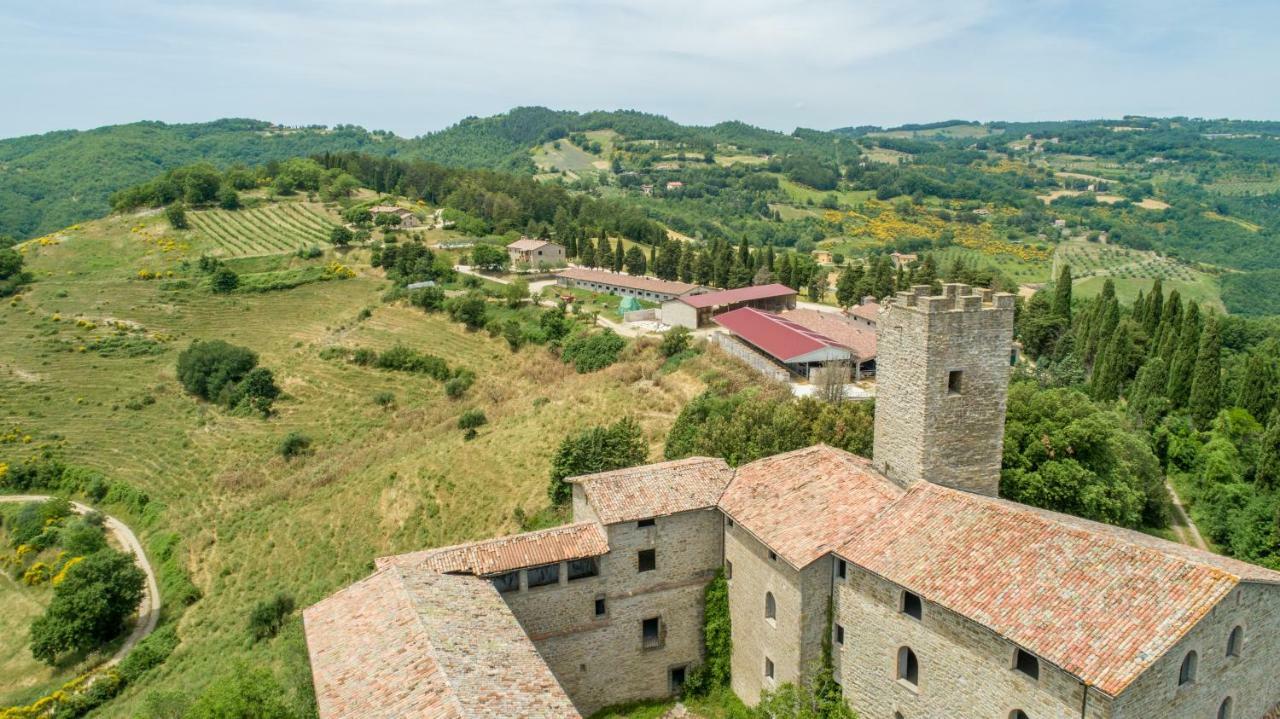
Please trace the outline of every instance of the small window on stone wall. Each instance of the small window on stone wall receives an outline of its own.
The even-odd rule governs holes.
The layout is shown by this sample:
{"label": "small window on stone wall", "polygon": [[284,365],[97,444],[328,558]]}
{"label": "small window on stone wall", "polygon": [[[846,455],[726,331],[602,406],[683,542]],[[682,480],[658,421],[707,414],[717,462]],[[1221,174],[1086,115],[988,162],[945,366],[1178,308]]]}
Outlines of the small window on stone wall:
{"label": "small window on stone wall", "polygon": [[725,560],[725,576],[726,580],[733,580],[733,563],[729,560]]}
{"label": "small window on stone wall", "polygon": [[773,679],[774,677],[774,663],[770,658],[766,657],[765,660],[764,675],[766,678]]}
{"label": "small window on stone wall", "polygon": [[1228,640],[1226,653],[1228,657],[1239,657],[1242,651],[1243,637],[1243,628],[1237,625],[1230,633]]}
{"label": "small window on stone wall", "polygon": [[642,620],[642,646],[645,648],[653,648],[661,646],[660,618],[658,616]]}
{"label": "small window on stone wall", "polygon": [[1024,711],[1015,709],[1009,714],[1009,719],[1029,719],[1028,715]]}
{"label": "small window on stone wall", "polygon": [[766,592],[765,599],[765,618],[772,620],[776,619],[776,601],[773,594],[770,592]]}
{"label": "small window on stone wall", "polygon": [[1031,654],[1020,649],[1016,649],[1014,669],[1033,679],[1038,679],[1039,675],[1039,670],[1038,659]]}
{"label": "small window on stone wall", "polygon": [[638,572],[644,572],[656,570],[656,549],[647,549],[638,551]]}
{"label": "small window on stone wall", "polygon": [[596,558],[585,558],[568,562],[568,579],[572,581],[585,578],[598,576],[598,566]]}
{"label": "small window on stone wall", "polygon": [[960,370],[953,370],[948,372],[948,393],[954,395],[961,394],[962,390],[963,376],[963,372]]}
{"label": "small window on stone wall", "polygon": [[652,527],[656,525],[656,520],[653,518],[649,518],[647,519],[642,519],[637,521],[637,527],[639,528]]}
{"label": "small window on stone wall", "polygon": [[774,551],[770,550],[768,553],[768,556],[771,561],[776,561],[777,559],[777,555]]}
{"label": "small window on stone wall", "polygon": [[907,647],[901,647],[898,654],[898,663],[897,674],[899,679],[913,686],[918,686],[919,672],[918,661],[913,651]]}
{"label": "small window on stone wall", "polygon": [[922,602],[919,596],[911,592],[903,591],[901,612],[918,620],[922,620]]}
{"label": "small window on stone wall", "polygon": [[1226,697],[1220,705],[1217,715],[1217,719],[1232,719],[1233,701],[1231,697]]}
{"label": "small window on stone wall", "polygon": [[1195,651],[1191,651],[1185,656],[1180,669],[1178,684],[1180,686],[1189,684],[1195,681],[1198,659],[1197,655]]}
{"label": "small window on stone wall", "polygon": [[843,626],[839,624],[835,624],[835,636],[834,640],[836,645],[844,645],[844,634],[845,634]]}
{"label": "small window on stone wall", "polygon": [[840,559],[836,559],[836,576],[840,579],[845,579],[847,576],[847,566],[844,560]]}
{"label": "small window on stone wall", "polygon": [[606,598],[604,597],[597,597],[594,601],[594,612],[596,617],[601,617],[605,615],[607,611]]}
{"label": "small window on stone wall", "polygon": [[531,568],[527,570],[528,580],[528,587],[533,588],[533,587],[544,586],[558,583],[560,574],[560,565],[556,563]]}

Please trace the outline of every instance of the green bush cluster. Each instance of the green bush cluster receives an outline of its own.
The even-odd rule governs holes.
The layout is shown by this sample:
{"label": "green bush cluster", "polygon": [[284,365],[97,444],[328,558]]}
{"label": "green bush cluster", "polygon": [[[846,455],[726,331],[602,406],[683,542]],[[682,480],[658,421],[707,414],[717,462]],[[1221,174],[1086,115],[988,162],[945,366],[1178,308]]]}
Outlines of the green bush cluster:
{"label": "green bush cluster", "polygon": [[270,599],[258,602],[250,613],[248,624],[249,632],[256,642],[276,636],[289,616],[295,610],[295,599],[287,593],[280,593]]}
{"label": "green bush cluster", "polygon": [[270,369],[257,367],[258,357],[251,350],[218,340],[196,340],[178,356],[177,375],[184,388],[190,393],[205,400],[215,402],[230,409],[247,407],[265,415],[269,413],[273,402],[280,393]]}
{"label": "green bush cluster", "polygon": [[291,431],[283,438],[278,446],[277,450],[281,457],[287,460],[307,454],[311,451],[312,440],[309,436],[295,431]]}
{"label": "green bush cluster", "polygon": [[569,477],[630,467],[643,463],[648,458],[648,444],[639,425],[633,418],[625,417],[611,425],[591,427],[565,437],[553,457],[548,494],[554,505],[566,504],[572,497],[571,486],[564,480]]}
{"label": "green bush cluster", "polygon": [[616,362],[621,351],[626,345],[626,341],[611,330],[607,329],[597,333],[582,333],[572,337],[566,342],[562,351],[562,359],[567,363],[572,364],[578,373],[585,373],[596,371],[609,366]]}

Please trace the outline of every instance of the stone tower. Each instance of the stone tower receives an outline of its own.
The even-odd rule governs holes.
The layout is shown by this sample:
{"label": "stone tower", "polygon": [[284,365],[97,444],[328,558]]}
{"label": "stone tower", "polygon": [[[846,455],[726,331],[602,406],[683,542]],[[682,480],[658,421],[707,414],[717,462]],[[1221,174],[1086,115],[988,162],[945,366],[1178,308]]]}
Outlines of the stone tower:
{"label": "stone tower", "polygon": [[878,320],[877,394],[875,414],[873,463],[883,474],[903,486],[922,480],[990,496],[998,494],[1008,384],[1010,376],[1014,311],[1014,296],[957,284],[946,284],[942,296],[931,296],[927,284],[899,293],[885,306]]}

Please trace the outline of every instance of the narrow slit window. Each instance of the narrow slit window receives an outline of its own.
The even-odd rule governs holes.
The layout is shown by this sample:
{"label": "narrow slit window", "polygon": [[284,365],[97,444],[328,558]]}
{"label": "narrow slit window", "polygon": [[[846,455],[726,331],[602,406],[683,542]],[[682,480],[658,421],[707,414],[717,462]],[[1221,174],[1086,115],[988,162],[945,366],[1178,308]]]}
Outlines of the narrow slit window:
{"label": "narrow slit window", "polygon": [[835,624],[835,638],[834,640],[837,645],[844,645],[844,640],[845,632],[843,626],[839,624]]}
{"label": "narrow slit window", "polygon": [[963,385],[963,372],[960,370],[951,370],[948,374],[948,394],[957,395],[962,393]]}
{"label": "narrow slit window", "polygon": [[770,658],[766,657],[765,660],[765,664],[764,673],[765,677],[770,679],[774,678],[774,663]]}

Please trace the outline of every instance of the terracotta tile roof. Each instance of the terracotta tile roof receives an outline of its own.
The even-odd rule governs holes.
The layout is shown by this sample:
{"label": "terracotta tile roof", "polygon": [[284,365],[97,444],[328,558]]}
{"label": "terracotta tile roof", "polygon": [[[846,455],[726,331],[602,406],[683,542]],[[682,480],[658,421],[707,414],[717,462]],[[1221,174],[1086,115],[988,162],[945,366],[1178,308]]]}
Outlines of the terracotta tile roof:
{"label": "terracotta tile roof", "polygon": [[790,310],[780,313],[781,317],[830,338],[849,349],[861,360],[876,358],[877,346],[876,330],[861,323],[855,322],[842,314],[802,308]]}
{"label": "terracotta tile roof", "polygon": [[679,296],[701,288],[697,285],[681,282],[669,281],[647,276],[635,276],[627,274],[579,267],[572,267],[557,272],[556,276],[570,279],[593,282],[643,291]]}
{"label": "terracotta tile roof", "polygon": [[881,304],[874,302],[867,302],[850,308],[849,313],[854,316],[863,318],[872,322],[877,322],[881,308]]}
{"label": "terracotta tile roof", "polygon": [[848,349],[834,340],[777,314],[766,312],[750,307],[742,307],[712,317],[714,323],[727,329],[736,336],[784,363],[837,359],[848,360]]}
{"label": "terracotta tile roof", "polygon": [[1118,528],[921,482],[847,540],[837,555],[980,624],[1114,697],[1173,645],[1242,580],[1280,582],[1279,573]]}
{"label": "terracotta tile roof", "polygon": [[905,491],[875,471],[868,460],[825,445],[807,448],[762,459],[739,467],[719,502],[721,510],[793,566],[802,568],[843,544],[882,509],[903,495]]}
{"label": "terracotta tile roof", "polygon": [[476,542],[378,558],[375,565],[380,569],[393,565],[408,568],[419,568],[442,573],[461,573],[487,576],[524,568],[603,555],[609,551],[607,537],[602,527],[594,522],[579,523]]}
{"label": "terracotta tile roof", "polygon": [[581,485],[589,502],[603,524],[609,524],[668,515],[685,511],[713,507],[734,473],[723,459],[695,457],[631,468],[569,478],[567,481]]}
{"label": "terracotta tile roof", "polygon": [[727,305],[747,301],[786,297],[797,295],[797,291],[784,285],[775,283],[766,285],[759,285],[682,297],[677,300],[696,308],[702,308]]}
{"label": "terracotta tile roof", "polygon": [[304,611],[303,617],[320,719],[387,719],[409,717],[428,719],[464,719],[499,716],[574,718],[580,716],[494,587],[488,580],[423,572],[407,572],[392,566],[346,588]]}
{"label": "terracotta tile roof", "polygon": [[522,237],[506,246],[507,249],[514,249],[520,251],[532,251],[551,244],[549,241],[535,238]]}

